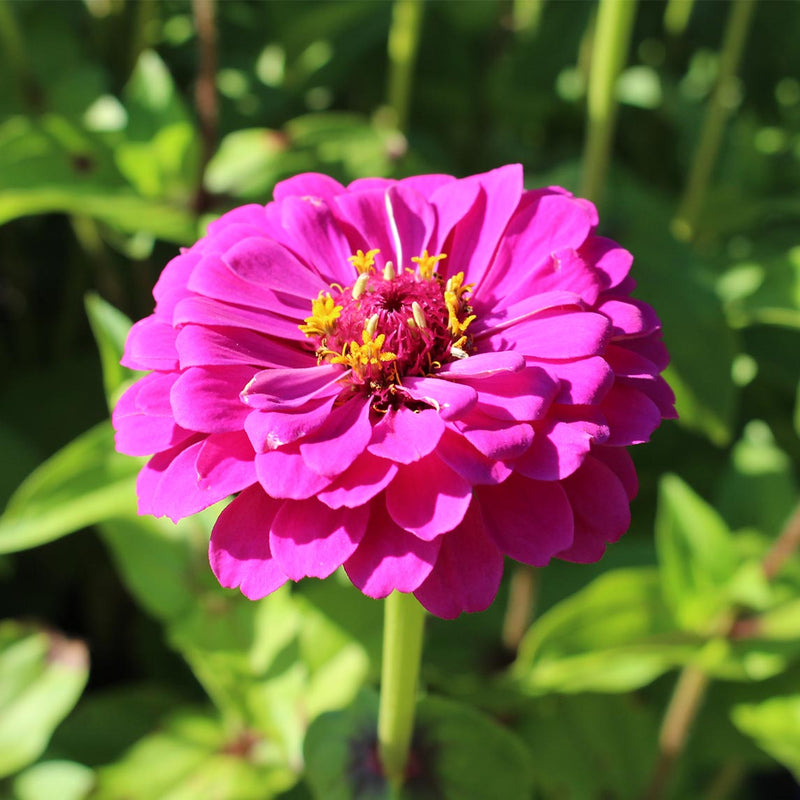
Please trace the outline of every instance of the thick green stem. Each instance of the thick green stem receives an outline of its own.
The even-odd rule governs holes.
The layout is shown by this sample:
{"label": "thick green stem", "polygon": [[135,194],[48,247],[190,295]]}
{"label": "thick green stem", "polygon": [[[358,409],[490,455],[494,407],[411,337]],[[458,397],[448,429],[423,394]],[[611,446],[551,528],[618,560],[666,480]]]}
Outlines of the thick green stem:
{"label": "thick green stem", "polygon": [[503,625],[502,640],[505,647],[512,652],[516,652],[522,639],[530,626],[534,616],[539,584],[540,571],[536,568],[523,564],[517,564],[512,574],[509,592],[509,598]]}
{"label": "thick green stem", "polygon": [[389,71],[387,97],[389,105],[394,112],[396,125],[399,130],[405,132],[407,126],[414,66],[418,49],[423,10],[423,0],[395,0],[392,12],[392,20],[388,40]]}
{"label": "thick green stem", "polygon": [[529,32],[535,35],[538,31],[545,0],[514,0],[512,8],[512,28],[515,33],[520,33]]}
{"label": "thick green stem", "polygon": [[673,224],[673,232],[681,240],[691,240],[695,235],[697,220],[703,204],[712,172],[722,140],[726,121],[735,103],[736,89],[736,75],[756,0],[734,0],[724,35],[720,59],[718,80],[707,109],[699,141],[690,170],[685,191]]}
{"label": "thick green stem", "polygon": [[664,26],[667,33],[672,36],[679,36],[685,31],[692,11],[694,0],[669,0],[664,16]]}
{"label": "thick green stem", "polygon": [[581,195],[595,202],[599,201],[607,170],[616,117],[615,83],[626,59],[636,10],[636,0],[600,0],[592,53],[588,92],[587,117],[587,131],[584,150]]}
{"label": "thick green stem", "polygon": [[383,644],[383,657],[378,728],[378,742],[379,756],[385,775],[396,789],[404,780],[413,729],[418,679],[422,650],[425,611],[413,595],[394,592],[386,599]]}

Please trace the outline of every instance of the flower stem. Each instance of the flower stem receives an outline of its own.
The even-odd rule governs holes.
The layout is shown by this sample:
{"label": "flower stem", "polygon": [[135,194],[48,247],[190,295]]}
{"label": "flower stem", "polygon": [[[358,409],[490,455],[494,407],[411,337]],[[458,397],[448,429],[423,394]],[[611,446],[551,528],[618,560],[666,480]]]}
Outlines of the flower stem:
{"label": "flower stem", "polygon": [[736,102],[736,74],[756,0],[734,0],[724,34],[717,83],[708,106],[684,193],[672,228],[677,238],[687,241],[695,236],[698,216],[703,205],[709,182],[721,143],[727,119]]}
{"label": "flower stem", "polygon": [[378,724],[378,744],[379,756],[385,775],[395,789],[403,783],[412,736],[418,679],[422,649],[425,611],[412,594],[405,594],[394,591],[386,600],[385,610],[381,688]]}
{"label": "flower stem", "polygon": [[216,0],[192,0],[192,9],[198,40],[198,55],[199,63],[195,91],[195,102],[199,123],[202,152],[194,203],[196,212],[204,211],[208,200],[205,192],[203,181],[205,170],[216,149],[217,137],[218,107],[216,89],[217,48]]}
{"label": "flower stem", "polygon": [[617,77],[625,62],[635,16],[636,0],[600,0],[592,53],[588,92],[587,117],[587,131],[584,150],[581,195],[595,202],[599,200],[607,170],[616,117],[616,103],[614,92]]}
{"label": "flower stem", "polygon": [[679,36],[684,33],[689,21],[693,6],[694,0],[669,0],[664,15],[664,26],[667,33],[672,36]]}
{"label": "flower stem", "polygon": [[389,71],[387,97],[389,106],[394,111],[396,127],[402,132],[407,128],[413,72],[419,41],[423,10],[423,0],[395,0],[392,11],[392,19],[388,39]]}
{"label": "flower stem", "polygon": [[509,598],[503,625],[502,640],[505,647],[512,652],[516,652],[523,637],[530,626],[534,615],[539,585],[540,571],[533,567],[523,564],[517,564],[512,574],[509,591]]}

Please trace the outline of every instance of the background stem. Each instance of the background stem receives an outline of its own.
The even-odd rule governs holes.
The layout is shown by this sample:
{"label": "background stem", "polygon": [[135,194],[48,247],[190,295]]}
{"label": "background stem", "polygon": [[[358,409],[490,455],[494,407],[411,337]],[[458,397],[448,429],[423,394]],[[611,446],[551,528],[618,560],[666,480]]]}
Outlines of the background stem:
{"label": "background stem", "polygon": [[423,10],[423,0],[395,0],[392,12],[392,20],[388,38],[388,50],[389,70],[387,96],[388,102],[395,115],[395,124],[400,131],[405,132],[407,127],[414,67],[418,50]]}
{"label": "background stem", "polygon": [[199,121],[201,138],[201,161],[195,198],[195,210],[199,212],[205,209],[207,199],[203,184],[205,170],[216,149],[217,139],[218,108],[216,88],[217,54],[217,37],[215,0],[192,0],[193,15],[198,38],[199,52],[199,62],[197,79],[195,89],[195,102]]}
{"label": "background stem", "polygon": [[405,774],[413,729],[418,679],[422,651],[425,611],[413,595],[394,592],[385,600],[382,674],[378,726],[378,744],[379,756],[386,778],[396,787],[402,784]]}
{"label": "background stem", "polygon": [[625,62],[635,16],[636,0],[600,0],[592,52],[588,91],[587,128],[583,160],[581,195],[595,202],[599,201],[607,170],[615,124],[617,103],[614,94],[616,80]]}

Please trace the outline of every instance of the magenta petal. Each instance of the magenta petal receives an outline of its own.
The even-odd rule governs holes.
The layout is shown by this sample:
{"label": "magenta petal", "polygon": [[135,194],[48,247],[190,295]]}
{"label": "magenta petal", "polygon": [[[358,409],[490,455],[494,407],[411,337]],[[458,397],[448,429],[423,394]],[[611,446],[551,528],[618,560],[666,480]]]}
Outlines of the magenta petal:
{"label": "magenta petal", "polygon": [[614,373],[604,357],[594,356],[572,361],[556,363],[550,362],[538,362],[538,366],[546,370],[551,377],[560,383],[559,391],[553,401],[560,404],[595,405],[602,400],[614,383]]}
{"label": "magenta petal", "polygon": [[611,299],[604,301],[597,309],[612,321],[612,337],[641,336],[654,332],[660,328],[660,323],[653,309],[647,304],[630,299]]}
{"label": "magenta petal", "polygon": [[473,485],[486,484],[497,484],[505,480],[513,471],[508,462],[489,458],[478,451],[461,435],[453,430],[447,429],[436,450],[436,455],[453,470]]}
{"label": "magenta petal", "polygon": [[326,578],[346,561],[353,553],[364,535],[369,517],[369,506],[362,506],[354,509],[344,508],[334,510],[312,498],[301,501],[286,501],[275,516],[270,529],[270,549],[285,574],[293,580],[309,577]]}
{"label": "magenta petal", "polygon": [[177,421],[185,428],[211,433],[241,431],[249,410],[240,399],[239,394],[256,372],[256,368],[245,366],[190,367],[179,376],[169,393],[170,402]]}
{"label": "magenta petal", "polygon": [[244,491],[222,511],[213,529],[209,546],[209,560],[213,571],[222,586],[228,588],[239,588],[245,596],[252,600],[257,600],[273,592],[288,580],[272,557],[269,545],[269,529],[281,503],[268,497],[258,485]]}
{"label": "magenta petal", "polygon": [[396,476],[386,491],[386,504],[389,514],[399,526],[426,540],[431,540],[443,533],[452,529],[460,523],[470,503],[472,495],[471,484],[448,467],[437,456],[432,454],[413,464],[400,467]]}
{"label": "magenta petal", "polygon": [[606,544],[617,541],[628,528],[630,523],[630,512],[628,496],[622,483],[610,468],[593,457],[588,457],[580,469],[562,483],[572,506],[575,523],[575,537],[572,546],[557,555],[560,559],[582,563],[590,563],[599,559],[604,553]]}
{"label": "magenta petal", "polygon": [[348,234],[348,238],[354,250],[358,248],[365,250],[377,249],[380,251],[376,262],[379,267],[389,260],[399,266],[398,257],[395,251],[397,243],[392,231],[388,211],[386,190],[361,191],[337,196],[332,209],[337,218]]}
{"label": "magenta petal", "polygon": [[638,479],[634,463],[628,451],[622,447],[600,446],[593,448],[592,456],[610,468],[623,485],[629,500],[633,500],[638,492]]}
{"label": "magenta petal", "polygon": [[156,301],[156,315],[165,320],[171,319],[172,313],[177,302],[189,295],[187,284],[195,268],[203,256],[197,251],[189,250],[182,253],[171,260],[163,270],[153,290],[153,295]]}
{"label": "magenta petal", "polygon": [[476,492],[486,530],[500,550],[515,560],[535,566],[544,566],[558,553],[569,547],[573,540],[573,515],[566,493],[559,483],[532,480],[513,474],[509,479],[497,486],[482,486]]}
{"label": "magenta petal", "polygon": [[244,431],[213,434],[204,440],[199,451],[196,463],[199,488],[213,488],[218,493],[233,494],[255,483],[257,479],[254,460],[255,453]]}
{"label": "magenta petal", "polygon": [[446,420],[462,418],[477,403],[477,392],[472,387],[438,378],[411,377],[404,379],[403,386],[410,397],[431,406]]}
{"label": "magenta petal", "polygon": [[156,316],[152,315],[132,325],[125,344],[125,351],[120,363],[124,366],[136,370],[160,370],[165,371],[178,369],[178,354],[176,350],[176,333],[172,326]]}
{"label": "magenta petal", "polygon": [[581,248],[580,252],[582,257],[597,270],[603,277],[604,288],[606,289],[618,286],[628,276],[634,257],[626,250],[611,240],[603,237],[590,236]]}
{"label": "magenta petal", "polygon": [[421,194],[407,186],[396,185],[386,190],[386,204],[391,213],[392,220],[398,237],[395,243],[395,251],[398,263],[409,267],[413,266],[410,258],[422,255],[423,250],[427,249],[431,235],[436,223],[435,211]]}
{"label": "magenta petal", "polygon": [[445,429],[445,424],[438,412],[432,409],[417,411],[413,411],[401,405],[395,410],[389,409],[381,418],[373,428],[372,438],[367,448],[370,453],[398,463],[409,464],[431,453],[436,447]]}
{"label": "magenta petal", "polygon": [[346,471],[332,482],[329,487],[317,493],[318,500],[333,508],[348,507],[352,508],[365,504],[385,488],[393,479],[397,472],[397,465],[387,460],[377,457],[365,452],[360,455]]}
{"label": "magenta petal", "polygon": [[473,503],[459,526],[444,536],[438,558],[430,575],[414,593],[419,602],[432,614],[445,619],[453,619],[463,612],[479,612],[485,610],[495,598],[503,573],[503,556],[485,532],[477,502]]}
{"label": "magenta petal", "polygon": [[299,452],[297,445],[290,446],[257,454],[255,458],[256,471],[259,482],[266,492],[274,498],[293,499],[306,499],[315,495],[331,483],[331,478],[317,474],[307,466]]}
{"label": "magenta petal", "polygon": [[442,536],[430,542],[422,540],[397,526],[380,503],[372,505],[370,521],[365,535],[355,552],[345,563],[345,569],[350,580],[366,595],[378,599],[388,596],[392,591],[412,592],[429,576],[441,548]]}
{"label": "magenta petal", "polygon": [[478,407],[482,413],[500,420],[527,421],[542,418],[557,390],[558,386],[545,371],[537,367],[528,367],[517,373],[499,373],[490,377],[474,380],[465,379],[463,382],[475,388],[478,393]]}
{"label": "magenta petal", "polygon": [[325,200],[329,200],[336,196],[345,192],[345,187],[329,176],[319,173],[307,172],[292,177],[276,184],[273,194],[277,202],[289,197],[317,197]]}
{"label": "magenta petal", "polygon": [[232,226],[245,225],[258,228],[262,228],[266,225],[265,208],[262,204],[252,203],[230,210],[217,219],[210,222],[207,227],[207,238],[199,240],[198,244],[214,240],[219,234],[223,233]]}
{"label": "magenta petal", "polygon": [[458,421],[455,426],[468,441],[478,450],[489,458],[499,460],[516,458],[527,450],[533,439],[533,429],[529,423],[511,423],[490,417],[479,410],[475,410],[466,418]]}
{"label": "magenta petal", "polygon": [[525,359],[521,354],[513,351],[498,351],[500,352],[478,353],[464,359],[458,359],[444,365],[438,370],[437,375],[450,377],[454,379],[460,377],[483,378],[499,372],[517,372],[525,366]]}
{"label": "magenta petal", "polygon": [[358,396],[333,409],[327,420],[313,433],[300,441],[299,447],[301,455],[308,466],[317,473],[333,477],[343,473],[365,449],[372,436],[372,427],[370,421],[370,403]]}
{"label": "magenta petal", "polygon": [[253,411],[247,417],[244,423],[244,428],[255,450],[260,453],[292,443],[316,431],[328,418],[336,400],[335,396],[312,400],[302,406],[295,408],[289,408],[285,411]]}
{"label": "magenta petal", "polygon": [[308,299],[316,298],[319,293],[329,288],[321,278],[305,266],[283,246],[271,239],[251,237],[243,240],[226,252],[224,260],[235,274],[247,281],[265,286],[269,289]]}
{"label": "magenta petal", "polygon": [[607,420],[611,432],[606,444],[616,446],[626,446],[646,442],[661,422],[661,413],[655,403],[641,391],[630,386],[617,383],[606,396],[600,408]]}
{"label": "magenta petal", "polygon": [[242,400],[250,408],[265,410],[279,410],[287,408],[299,408],[313,398],[329,397],[340,393],[341,389],[339,382],[344,371],[341,365],[325,364],[314,367],[275,369],[271,369],[258,372],[242,390]]}

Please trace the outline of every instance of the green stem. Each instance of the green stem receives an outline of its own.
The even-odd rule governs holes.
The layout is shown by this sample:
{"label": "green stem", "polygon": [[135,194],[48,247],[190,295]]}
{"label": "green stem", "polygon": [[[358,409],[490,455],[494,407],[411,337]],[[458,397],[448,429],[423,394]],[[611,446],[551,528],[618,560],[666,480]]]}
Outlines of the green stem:
{"label": "green stem", "polygon": [[669,0],[664,16],[664,27],[667,33],[672,36],[678,36],[684,33],[688,23],[693,8],[694,0]]}
{"label": "green stem", "polygon": [[734,0],[724,35],[720,59],[718,80],[707,109],[705,118],[685,189],[673,227],[674,234],[683,241],[694,238],[698,216],[703,205],[707,189],[723,136],[725,125],[733,105],[732,99],[736,91],[736,73],[743,50],[751,18],[755,5],[755,0]]}
{"label": "green stem", "polygon": [[379,756],[385,775],[396,790],[403,783],[412,736],[418,679],[422,650],[425,611],[413,595],[393,592],[386,600],[385,610],[381,691],[378,724],[378,742]]}
{"label": "green stem", "polygon": [[389,73],[387,94],[388,104],[394,112],[396,125],[399,130],[405,132],[407,126],[414,66],[419,43],[423,9],[423,0],[395,0],[392,13],[392,20],[388,38]]}
{"label": "green stem", "polygon": [[539,584],[540,572],[537,568],[522,564],[516,564],[512,573],[509,591],[509,597],[502,632],[502,640],[505,647],[512,652],[516,652],[522,639],[530,626],[534,616]]}
{"label": "green stem", "polygon": [[584,151],[581,195],[595,202],[599,200],[608,166],[616,116],[616,102],[614,92],[617,77],[625,63],[636,10],[636,0],[600,0],[592,53],[588,93],[587,116],[587,132]]}
{"label": "green stem", "polygon": [[0,48],[14,76],[20,87],[24,102],[32,112],[37,113],[41,111],[42,101],[42,92],[30,67],[21,30],[17,22],[10,4],[7,0],[0,0]]}
{"label": "green stem", "polygon": [[545,0],[514,0],[512,8],[512,28],[515,33],[529,32],[535,35],[538,31]]}

